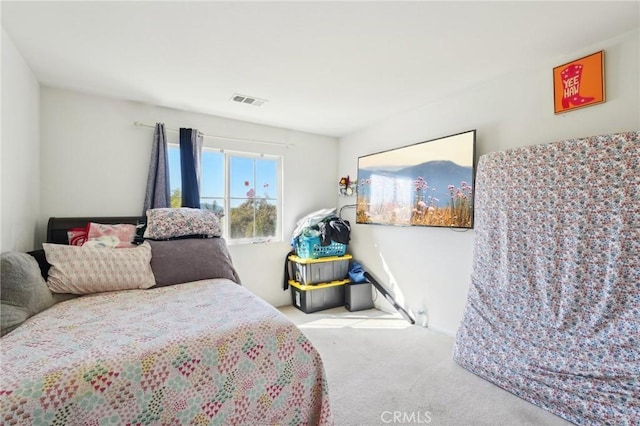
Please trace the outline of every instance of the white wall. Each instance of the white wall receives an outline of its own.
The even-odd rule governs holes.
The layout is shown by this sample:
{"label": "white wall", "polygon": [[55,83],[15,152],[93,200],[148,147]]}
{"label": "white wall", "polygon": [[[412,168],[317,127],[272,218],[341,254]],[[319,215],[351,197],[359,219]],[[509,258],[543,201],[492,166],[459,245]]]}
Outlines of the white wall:
{"label": "white wall", "polygon": [[[230,246],[230,251],[244,286],[276,306],[291,304],[290,293],[282,290],[284,259],[289,250],[289,239],[298,219],[313,210],[336,206],[337,166],[337,140],[333,138],[143,104],[88,95],[66,90],[43,87],[41,91],[41,207],[39,221],[39,237],[44,238],[47,219],[52,216],[92,216],[141,215],[153,134],[153,129],[133,126],[134,121],[152,125],[162,121],[167,128],[192,127],[210,135],[218,135],[242,139],[277,141],[294,144],[292,148],[243,142],[224,142],[211,138],[204,138],[204,146],[284,155],[284,242],[263,244]],[[178,133],[167,131],[168,142],[178,142]]]}
{"label": "white wall", "polygon": [[39,83],[10,38],[3,28],[1,40],[2,56],[2,74],[1,79],[2,97],[1,148],[0,152],[1,164],[1,224],[0,251],[27,251],[33,249],[36,236],[36,225],[39,214],[39,198],[40,194],[39,175]]}
{"label": "white wall", "polygon": [[[524,70],[478,87],[468,88],[454,95],[376,124],[341,139],[339,153],[339,172],[355,175],[359,156],[477,128],[477,155],[508,148],[546,143],[564,139],[640,129],[640,42],[640,32],[636,30],[622,36],[549,61],[541,61],[536,69]],[[462,317],[470,278],[474,236],[473,231],[461,232],[437,228],[406,228],[366,225],[355,225],[355,209],[345,209],[344,217],[353,222],[351,252],[371,273],[396,292],[398,300],[410,308],[425,307],[430,327],[454,334]],[[552,68],[602,49],[605,50],[606,103],[554,116],[553,108]],[[381,307],[388,309],[386,302],[382,299]],[[355,201],[340,199],[341,203]]]}

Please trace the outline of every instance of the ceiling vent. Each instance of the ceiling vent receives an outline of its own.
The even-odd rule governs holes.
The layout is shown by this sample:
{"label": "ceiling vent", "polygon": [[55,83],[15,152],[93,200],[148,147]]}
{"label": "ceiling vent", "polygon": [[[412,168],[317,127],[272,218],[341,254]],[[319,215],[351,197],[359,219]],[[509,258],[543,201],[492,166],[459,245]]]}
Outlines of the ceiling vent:
{"label": "ceiling vent", "polygon": [[250,105],[257,106],[262,106],[267,100],[235,93],[231,98],[232,101]]}

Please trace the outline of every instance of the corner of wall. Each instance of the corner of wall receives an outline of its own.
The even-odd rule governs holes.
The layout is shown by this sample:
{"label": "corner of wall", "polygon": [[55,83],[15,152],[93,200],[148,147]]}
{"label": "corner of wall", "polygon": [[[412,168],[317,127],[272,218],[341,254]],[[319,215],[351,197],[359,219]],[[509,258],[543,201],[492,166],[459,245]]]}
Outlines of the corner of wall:
{"label": "corner of wall", "polygon": [[40,209],[40,133],[39,122],[40,86],[38,80],[4,28],[2,28],[2,60],[1,83],[2,92],[0,160],[1,164],[0,181],[1,188],[0,205],[0,250],[5,251],[27,251],[33,249],[36,241],[37,225]]}

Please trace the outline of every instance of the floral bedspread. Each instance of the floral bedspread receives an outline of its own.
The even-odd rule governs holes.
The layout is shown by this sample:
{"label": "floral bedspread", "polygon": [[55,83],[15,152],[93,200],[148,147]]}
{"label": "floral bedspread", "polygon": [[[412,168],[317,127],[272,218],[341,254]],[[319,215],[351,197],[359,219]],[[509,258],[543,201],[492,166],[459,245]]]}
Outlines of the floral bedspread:
{"label": "floral bedspread", "polygon": [[325,375],[320,356],[303,334],[278,311],[240,286],[228,280],[217,279],[201,281],[147,290],[136,290],[90,295],[61,303],[35,316],[0,340],[2,368],[0,383],[0,424],[65,425],[183,425],[330,425],[332,421]]}
{"label": "floral bedspread", "polygon": [[492,153],[482,156],[477,170],[475,240],[472,280],[464,317],[456,337],[454,359],[465,368],[515,394],[574,423],[584,425],[640,425],[640,132],[625,133],[571,140]]}

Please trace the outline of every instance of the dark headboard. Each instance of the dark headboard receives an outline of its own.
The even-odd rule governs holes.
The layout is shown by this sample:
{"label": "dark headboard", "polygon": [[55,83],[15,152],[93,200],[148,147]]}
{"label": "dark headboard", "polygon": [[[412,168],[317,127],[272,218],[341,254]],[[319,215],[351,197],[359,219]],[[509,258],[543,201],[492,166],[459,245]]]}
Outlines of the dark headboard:
{"label": "dark headboard", "polygon": [[90,222],[106,224],[118,224],[123,223],[136,225],[140,223],[144,223],[146,219],[144,216],[124,216],[120,217],[87,217],[63,218],[51,217],[48,222],[46,238],[47,243],[69,244],[67,232],[70,228],[78,227],[84,227]]}

